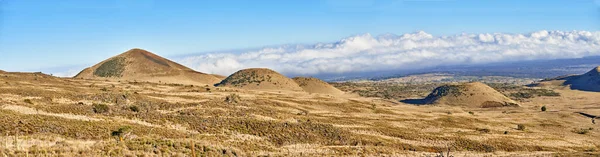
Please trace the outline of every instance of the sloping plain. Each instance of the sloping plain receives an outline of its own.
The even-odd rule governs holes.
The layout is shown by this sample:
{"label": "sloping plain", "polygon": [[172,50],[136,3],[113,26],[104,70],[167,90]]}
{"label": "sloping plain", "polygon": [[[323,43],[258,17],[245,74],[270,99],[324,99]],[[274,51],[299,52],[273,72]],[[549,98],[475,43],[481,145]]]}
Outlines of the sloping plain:
{"label": "sloping plain", "polygon": [[[433,156],[451,149],[450,155],[459,156],[565,156],[580,155],[597,156],[600,149],[600,132],[597,124],[592,124],[590,119],[577,113],[582,111],[595,115],[600,115],[599,101],[600,93],[568,90],[556,90],[562,96],[554,97],[537,97],[520,103],[522,107],[484,108],[468,108],[446,105],[431,105],[417,106],[374,98],[354,97],[329,97],[299,92],[273,92],[267,91],[195,86],[146,82],[131,82],[112,80],[58,78],[38,73],[1,73],[0,81],[0,154],[10,156],[190,156],[398,156]],[[121,143],[112,133],[126,126],[132,128]],[[238,95],[240,101],[232,103],[224,100]],[[547,105],[548,111],[540,112],[541,105]],[[96,108],[102,104],[108,107],[106,111]],[[523,125],[525,129],[519,131],[516,125]]]}
{"label": "sloping plain", "polygon": [[183,84],[206,85],[213,85],[221,81],[221,79],[209,74],[198,72],[179,64],[144,50],[140,49],[133,49],[103,61],[91,67],[85,69],[75,76],[75,78],[86,79],[112,80],[131,81],[145,81],[159,83],[176,83]]}

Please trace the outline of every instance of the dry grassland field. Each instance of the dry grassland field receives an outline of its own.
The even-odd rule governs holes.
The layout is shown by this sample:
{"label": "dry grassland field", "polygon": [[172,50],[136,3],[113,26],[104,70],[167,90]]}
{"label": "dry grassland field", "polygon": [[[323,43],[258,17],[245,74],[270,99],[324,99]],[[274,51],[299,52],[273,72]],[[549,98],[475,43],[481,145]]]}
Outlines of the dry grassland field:
{"label": "dry grassland field", "polygon": [[432,156],[600,156],[600,118],[592,122],[593,117],[600,114],[600,92],[573,89],[562,85],[535,85],[527,86],[502,83],[432,83],[407,84],[388,82],[350,82],[330,84],[314,78],[288,78],[270,69],[246,69],[225,78],[197,72],[143,50],[135,49],[85,70],[74,78],[60,78],[40,73],[0,72],[0,156]]}
{"label": "dry grassland field", "polygon": [[0,157],[600,157],[600,0],[174,0],[0,0]]}

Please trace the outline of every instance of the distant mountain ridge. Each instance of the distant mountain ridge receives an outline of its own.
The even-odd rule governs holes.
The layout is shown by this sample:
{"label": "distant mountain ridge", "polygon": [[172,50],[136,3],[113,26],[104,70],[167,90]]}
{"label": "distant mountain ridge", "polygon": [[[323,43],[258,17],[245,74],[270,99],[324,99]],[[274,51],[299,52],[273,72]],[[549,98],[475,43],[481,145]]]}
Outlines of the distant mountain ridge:
{"label": "distant mountain ridge", "polygon": [[320,78],[326,81],[337,81],[360,80],[369,80],[376,81],[413,75],[440,73],[450,74],[460,76],[502,76],[520,78],[535,78],[540,79],[587,72],[591,68],[596,67],[600,61],[600,56],[592,56],[588,57],[567,59],[541,60],[525,61],[496,63],[475,65],[464,65],[442,66],[432,68],[405,70],[395,70],[374,72],[362,73],[349,73],[341,75],[315,75],[315,77]]}

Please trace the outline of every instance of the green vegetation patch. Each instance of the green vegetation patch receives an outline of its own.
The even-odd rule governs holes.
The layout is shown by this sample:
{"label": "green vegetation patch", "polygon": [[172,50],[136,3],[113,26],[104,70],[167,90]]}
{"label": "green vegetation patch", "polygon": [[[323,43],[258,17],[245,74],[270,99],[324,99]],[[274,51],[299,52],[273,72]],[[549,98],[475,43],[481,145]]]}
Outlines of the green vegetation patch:
{"label": "green vegetation patch", "polygon": [[560,93],[558,93],[552,90],[544,89],[523,89],[519,91],[514,93],[509,94],[511,95],[509,96],[516,99],[528,99],[536,97],[546,96],[551,97],[555,97],[560,96]]}
{"label": "green vegetation patch", "polygon": [[339,89],[345,92],[356,93],[361,96],[366,97],[376,97],[388,99],[402,99],[414,97],[423,97],[428,95],[433,90],[437,87],[443,85],[438,83],[430,84],[410,84],[388,83],[383,82],[373,83],[365,83],[343,82],[332,82],[328,83]]}
{"label": "green vegetation patch", "polygon": [[266,81],[268,82],[272,82],[272,76],[270,75],[262,75],[256,74],[255,70],[251,72],[244,71],[240,71],[233,74],[233,76],[237,76],[238,77],[234,78],[229,77],[218,84],[227,84],[239,87],[251,84],[259,84]]}
{"label": "green vegetation patch", "polygon": [[123,72],[125,68],[125,58],[121,57],[116,57],[106,62],[101,65],[94,71],[94,75],[96,76],[103,77],[121,77]]}

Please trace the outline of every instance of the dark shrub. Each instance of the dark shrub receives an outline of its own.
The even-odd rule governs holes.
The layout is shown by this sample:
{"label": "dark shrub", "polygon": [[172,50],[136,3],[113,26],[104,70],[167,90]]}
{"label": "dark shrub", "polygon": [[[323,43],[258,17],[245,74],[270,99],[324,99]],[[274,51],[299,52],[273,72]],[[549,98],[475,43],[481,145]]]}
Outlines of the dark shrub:
{"label": "dark shrub", "polygon": [[542,106],[541,109],[541,111],[546,111],[547,110],[546,106]]}
{"label": "dark shrub", "polygon": [[110,109],[108,105],[104,104],[93,104],[93,109],[94,113],[106,113],[110,111]]}
{"label": "dark shrub", "polygon": [[139,107],[134,105],[135,106],[130,106],[129,109],[134,112],[139,112],[140,111]]}
{"label": "dark shrub", "polygon": [[241,100],[241,99],[239,95],[235,94],[231,94],[227,96],[226,95],[225,102],[231,104],[236,104],[242,101]]}
{"label": "dark shrub", "polygon": [[33,104],[33,102],[29,99],[24,99],[24,102],[29,104]]}
{"label": "dark shrub", "polygon": [[518,124],[517,126],[517,130],[525,131],[524,130],[526,129],[524,125],[522,124]]}

